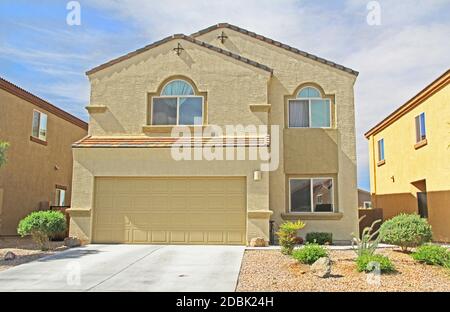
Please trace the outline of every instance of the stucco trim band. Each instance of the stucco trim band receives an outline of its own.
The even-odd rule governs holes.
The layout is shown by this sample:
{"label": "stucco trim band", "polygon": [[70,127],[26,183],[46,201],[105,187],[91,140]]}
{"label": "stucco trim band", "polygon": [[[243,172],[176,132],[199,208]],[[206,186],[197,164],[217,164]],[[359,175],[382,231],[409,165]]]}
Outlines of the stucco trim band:
{"label": "stucco trim band", "polygon": [[343,213],[282,213],[281,215],[284,220],[339,220],[343,218]]}

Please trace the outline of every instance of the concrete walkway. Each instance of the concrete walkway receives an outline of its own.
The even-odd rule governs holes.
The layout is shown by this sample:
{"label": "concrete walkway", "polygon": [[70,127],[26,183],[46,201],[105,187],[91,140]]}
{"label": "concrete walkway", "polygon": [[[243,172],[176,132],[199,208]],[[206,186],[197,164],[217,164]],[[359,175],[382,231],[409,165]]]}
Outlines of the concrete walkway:
{"label": "concrete walkway", "polygon": [[88,245],[88,246],[72,249],[0,272],[0,291],[157,291],[161,292],[166,291],[184,292],[189,291],[234,291],[236,286],[245,246],[168,246],[146,245]]}

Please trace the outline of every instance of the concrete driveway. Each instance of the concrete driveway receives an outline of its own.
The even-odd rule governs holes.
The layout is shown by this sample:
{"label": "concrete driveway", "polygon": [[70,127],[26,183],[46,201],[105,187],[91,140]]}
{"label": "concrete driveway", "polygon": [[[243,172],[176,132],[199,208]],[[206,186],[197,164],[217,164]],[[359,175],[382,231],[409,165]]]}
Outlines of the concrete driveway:
{"label": "concrete driveway", "polygon": [[157,291],[161,292],[166,291],[184,292],[189,291],[235,291],[245,246],[168,246],[146,245],[88,245],[88,246],[72,249],[0,272],[0,291]]}

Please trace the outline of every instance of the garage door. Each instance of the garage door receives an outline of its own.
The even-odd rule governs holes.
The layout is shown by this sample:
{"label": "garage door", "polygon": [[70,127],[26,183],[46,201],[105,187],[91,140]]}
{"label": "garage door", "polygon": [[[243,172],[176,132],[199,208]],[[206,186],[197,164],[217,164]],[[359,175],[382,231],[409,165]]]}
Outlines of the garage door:
{"label": "garage door", "polygon": [[246,188],[245,177],[233,177],[211,178],[96,178],[93,232],[93,241],[97,243],[144,243],[167,244],[230,244],[241,245],[246,243]]}

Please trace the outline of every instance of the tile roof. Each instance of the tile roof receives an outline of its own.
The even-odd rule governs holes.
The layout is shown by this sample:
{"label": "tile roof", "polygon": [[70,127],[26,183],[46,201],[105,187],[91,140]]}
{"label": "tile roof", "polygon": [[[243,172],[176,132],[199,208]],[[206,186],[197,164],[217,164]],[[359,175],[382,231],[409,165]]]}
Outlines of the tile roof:
{"label": "tile roof", "polygon": [[76,117],[57,107],[35,95],[4,79],[0,77],[0,88],[20,98],[41,108],[73,124],[78,126],[83,129],[88,130],[88,124],[82,120]]}
{"label": "tile roof", "polygon": [[247,64],[263,70],[269,72],[271,75],[274,71],[269,67],[265,65],[241,56],[220,48],[207,43],[201,41],[189,36],[182,34],[175,34],[141,48],[96,67],[86,72],[87,75],[89,75],[128,59],[139,54],[156,47],[173,40],[184,40],[188,41],[197,45],[227,56]]}
{"label": "tile roof", "polygon": [[357,76],[358,76],[358,72],[354,70],[335,63],[333,62],[295,48],[277,41],[255,33],[231,24],[227,23],[220,23],[199,31],[190,35],[195,38],[211,31],[222,28],[227,28],[260,40],[273,45],[289,51],[303,56],[319,62],[333,67],[351,74]]}
{"label": "tile roof", "polygon": [[266,147],[270,146],[270,135],[265,136],[253,137],[248,136],[246,137],[182,137],[148,137],[144,136],[136,137],[94,137],[88,136],[73,144],[72,147],[77,148],[168,148],[173,147],[176,142],[178,146],[183,146],[198,147],[205,146],[206,144],[218,147]]}
{"label": "tile roof", "polygon": [[369,137],[378,133],[384,129],[404,115],[425,101],[437,92],[446,86],[450,84],[450,68],[444,74],[439,77],[421,91],[411,99],[397,109],[368,131],[365,134],[365,136],[368,140]]}

